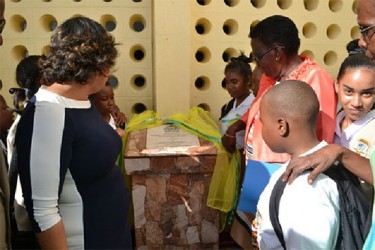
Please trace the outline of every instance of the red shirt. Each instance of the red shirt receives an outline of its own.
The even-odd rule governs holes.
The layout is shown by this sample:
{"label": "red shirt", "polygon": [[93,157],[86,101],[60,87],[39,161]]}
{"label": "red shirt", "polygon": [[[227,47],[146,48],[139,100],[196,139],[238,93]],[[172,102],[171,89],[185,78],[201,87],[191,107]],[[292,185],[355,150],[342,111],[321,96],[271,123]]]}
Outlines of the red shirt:
{"label": "red shirt", "polygon": [[[295,70],[289,75],[288,79],[299,80],[306,82],[313,88],[317,95],[320,105],[320,110],[317,123],[317,136],[320,141],[324,140],[329,143],[332,143],[335,129],[336,110],[337,104],[337,98],[334,89],[334,80],[327,71],[310,58],[301,54],[300,57],[303,61],[296,70]],[[240,119],[246,123],[245,146],[246,151],[247,146],[251,146],[253,154],[251,159],[267,162],[283,163],[290,159],[290,155],[286,153],[275,153],[267,146],[262,137],[261,132],[262,125],[257,114],[259,111],[259,105],[262,97],[266,91],[276,84],[276,80],[270,78],[263,74],[260,83],[259,91],[257,96],[248,110]],[[252,133],[248,137],[251,126],[252,128]]]}

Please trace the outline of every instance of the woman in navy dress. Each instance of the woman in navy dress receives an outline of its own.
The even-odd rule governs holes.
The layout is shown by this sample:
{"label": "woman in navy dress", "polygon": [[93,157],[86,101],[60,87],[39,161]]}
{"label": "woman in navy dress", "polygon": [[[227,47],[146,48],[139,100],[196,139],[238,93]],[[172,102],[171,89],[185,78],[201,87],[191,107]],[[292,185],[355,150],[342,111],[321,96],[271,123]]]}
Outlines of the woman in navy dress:
{"label": "woman in navy dress", "polygon": [[88,100],[88,96],[100,90],[106,82],[117,57],[114,38],[97,22],[85,17],[74,17],[61,24],[51,38],[50,53],[42,62],[43,76],[47,83],[46,86],[42,86],[25,110],[19,123],[16,138],[20,176],[26,207],[41,249],[90,249],[105,248],[128,249],[132,246],[130,229],[128,221],[129,195],[123,181],[120,171],[114,164],[121,149],[121,141],[119,136],[102,118]]}

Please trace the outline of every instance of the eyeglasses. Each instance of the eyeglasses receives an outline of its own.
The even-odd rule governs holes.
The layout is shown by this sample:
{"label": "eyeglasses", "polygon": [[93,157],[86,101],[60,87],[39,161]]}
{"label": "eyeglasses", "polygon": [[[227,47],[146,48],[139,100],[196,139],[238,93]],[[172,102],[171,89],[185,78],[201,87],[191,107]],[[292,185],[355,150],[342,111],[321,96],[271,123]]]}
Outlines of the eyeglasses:
{"label": "eyeglasses", "polygon": [[372,25],[368,27],[359,26],[359,30],[361,34],[361,35],[365,42],[369,42],[374,34],[375,32],[372,32],[370,36],[369,33],[369,32],[373,27],[374,29],[375,25]]}
{"label": "eyeglasses", "polygon": [[0,22],[0,34],[1,34],[5,26],[6,22],[6,20],[5,19],[1,19]]}
{"label": "eyeglasses", "polygon": [[260,64],[259,63],[264,56],[269,52],[274,49],[274,46],[273,46],[269,48],[268,49],[258,56],[256,56],[252,53],[250,53],[250,57],[249,55],[251,61],[255,62],[256,64]]}

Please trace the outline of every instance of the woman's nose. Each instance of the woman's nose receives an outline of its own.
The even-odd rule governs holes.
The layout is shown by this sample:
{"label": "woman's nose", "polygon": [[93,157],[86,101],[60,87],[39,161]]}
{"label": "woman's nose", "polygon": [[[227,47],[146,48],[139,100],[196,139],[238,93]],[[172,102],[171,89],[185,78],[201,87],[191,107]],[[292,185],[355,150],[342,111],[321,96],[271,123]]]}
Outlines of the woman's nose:
{"label": "woman's nose", "polygon": [[357,95],[353,96],[352,100],[352,104],[354,107],[358,107],[362,106],[362,102],[361,97],[360,95]]}

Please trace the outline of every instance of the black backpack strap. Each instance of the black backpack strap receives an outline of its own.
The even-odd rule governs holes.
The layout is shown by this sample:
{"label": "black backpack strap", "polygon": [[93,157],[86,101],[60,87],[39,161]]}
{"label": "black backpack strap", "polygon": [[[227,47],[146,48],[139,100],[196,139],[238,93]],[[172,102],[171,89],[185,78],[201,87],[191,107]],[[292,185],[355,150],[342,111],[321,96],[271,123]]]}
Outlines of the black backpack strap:
{"label": "black backpack strap", "polygon": [[280,200],[285,188],[286,184],[282,179],[283,176],[281,176],[275,184],[270,197],[269,208],[269,214],[272,225],[277,236],[280,242],[284,249],[286,249],[283,233],[282,228],[280,224],[279,217],[279,208]]}

